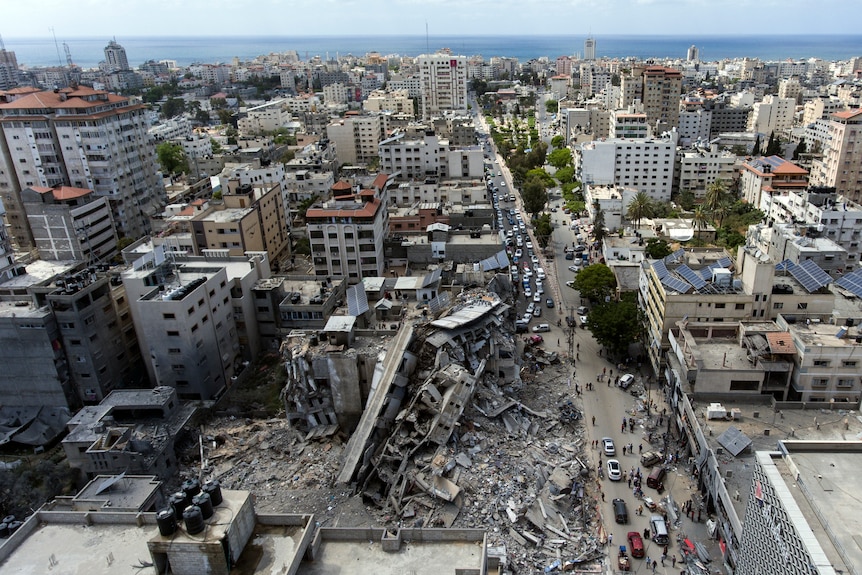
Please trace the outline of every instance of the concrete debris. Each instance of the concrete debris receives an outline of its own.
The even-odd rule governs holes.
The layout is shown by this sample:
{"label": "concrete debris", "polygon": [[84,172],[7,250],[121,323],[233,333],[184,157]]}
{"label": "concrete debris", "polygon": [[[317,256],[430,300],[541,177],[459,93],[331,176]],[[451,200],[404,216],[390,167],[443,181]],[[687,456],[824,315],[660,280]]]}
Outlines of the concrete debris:
{"label": "concrete debris", "polygon": [[[580,401],[571,387],[570,370],[557,354],[547,354],[537,346],[529,348],[530,358],[523,358],[525,346],[513,333],[514,308],[486,289],[467,289],[451,299],[451,307],[427,317],[420,314],[403,322],[394,339],[358,338],[353,349],[312,346],[293,338],[281,348],[288,380],[282,393],[287,418],[263,423],[223,419],[218,429],[207,430],[226,439],[206,454],[213,474],[228,488],[253,489],[262,508],[291,508],[318,513],[323,523],[338,518],[338,506],[355,510],[354,524],[364,520],[388,528],[430,526],[487,529],[490,549],[505,556],[506,573],[539,572],[552,565],[555,571],[583,570],[604,556],[595,506],[596,482],[590,482]],[[240,447],[238,437],[252,438]],[[541,377],[533,370],[541,364]],[[345,443],[345,430],[353,430]]]}

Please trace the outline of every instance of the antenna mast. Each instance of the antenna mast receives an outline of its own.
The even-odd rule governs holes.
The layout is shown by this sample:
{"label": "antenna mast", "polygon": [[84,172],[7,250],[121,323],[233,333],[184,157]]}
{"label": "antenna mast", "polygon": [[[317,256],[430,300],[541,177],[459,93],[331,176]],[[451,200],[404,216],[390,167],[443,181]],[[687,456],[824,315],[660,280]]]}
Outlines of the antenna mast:
{"label": "antenna mast", "polygon": [[426,53],[430,54],[430,43],[429,34],[428,23],[426,19]]}

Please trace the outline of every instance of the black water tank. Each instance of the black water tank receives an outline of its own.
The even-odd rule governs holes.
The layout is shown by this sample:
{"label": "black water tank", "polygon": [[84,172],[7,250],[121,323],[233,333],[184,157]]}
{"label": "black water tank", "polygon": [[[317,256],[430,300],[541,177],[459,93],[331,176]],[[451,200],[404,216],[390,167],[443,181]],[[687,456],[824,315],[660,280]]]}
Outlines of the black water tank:
{"label": "black water tank", "polygon": [[190,498],[200,493],[201,489],[200,481],[197,479],[190,479],[185,481],[182,485],[182,489]]}
{"label": "black water tank", "polygon": [[14,522],[16,519],[14,515],[7,515],[2,521],[2,522],[7,524]]}
{"label": "black water tank", "polygon": [[23,522],[19,521],[14,521],[8,524],[9,534],[11,535],[17,531],[23,524]]}
{"label": "black water tank", "polygon": [[191,503],[191,499],[183,492],[178,492],[171,495],[169,499],[169,503],[174,510],[177,522],[178,521],[182,520],[183,512]]}
{"label": "black water tank", "polygon": [[213,516],[214,511],[210,496],[204,492],[193,498],[193,505],[198,506],[201,510],[204,521]]}
{"label": "black water tank", "polygon": [[8,524],[4,522],[5,523],[0,523],[0,538],[6,538],[10,535],[9,531]]}
{"label": "black water tank", "polygon": [[223,502],[223,498],[220,486],[220,482],[217,480],[209,480],[203,485],[202,490],[210,495],[211,502],[214,507],[219,505]]}
{"label": "black water tank", "polygon": [[177,520],[175,512],[173,508],[168,508],[158,511],[156,518],[159,531],[162,536],[168,537],[174,534],[177,528]]}
{"label": "black water tank", "polygon": [[187,533],[193,535],[201,532],[205,529],[205,525],[201,510],[199,507],[193,505],[186,508],[183,513],[183,517]]}

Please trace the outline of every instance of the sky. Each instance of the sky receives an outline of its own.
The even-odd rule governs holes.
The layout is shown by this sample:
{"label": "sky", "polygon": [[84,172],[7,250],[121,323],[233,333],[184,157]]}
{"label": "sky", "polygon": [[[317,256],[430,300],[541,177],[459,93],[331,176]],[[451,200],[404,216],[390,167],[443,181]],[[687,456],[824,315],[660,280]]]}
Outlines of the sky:
{"label": "sky", "polygon": [[50,37],[52,26],[59,40],[76,37],[260,35],[289,36],[328,35],[396,35],[425,33],[426,22],[432,35],[488,35],[580,34],[713,35],[778,34],[858,34],[862,3],[857,0],[619,0],[153,0],[0,0],[0,36],[5,38],[28,37]]}

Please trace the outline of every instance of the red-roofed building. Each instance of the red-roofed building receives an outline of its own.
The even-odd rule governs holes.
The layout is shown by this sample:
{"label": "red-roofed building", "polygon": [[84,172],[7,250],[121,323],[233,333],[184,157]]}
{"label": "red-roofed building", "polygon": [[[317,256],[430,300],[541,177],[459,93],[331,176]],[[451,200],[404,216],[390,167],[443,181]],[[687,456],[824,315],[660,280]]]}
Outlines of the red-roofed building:
{"label": "red-roofed building", "polygon": [[741,171],[740,189],[743,199],[755,207],[768,213],[771,196],[785,194],[791,191],[802,191],[808,187],[808,171],[778,156],[753,158],[743,163]]}
{"label": "red-roofed building", "polygon": [[21,198],[40,259],[56,261],[78,260],[92,263],[110,260],[117,252],[117,238],[107,198],[95,196],[92,190],[67,186],[49,187],[33,186],[22,189]]}
{"label": "red-roofed building", "polygon": [[833,113],[828,127],[830,139],[824,151],[822,160],[816,162],[812,168],[812,185],[836,188],[837,192],[856,202],[862,202],[862,108]]}
{"label": "red-roofed building", "polygon": [[149,216],[161,209],[164,194],[154,147],[147,133],[146,107],[121,96],[83,86],[50,91],[34,91],[30,89],[18,89],[0,93],[0,191],[3,195],[10,231],[21,248],[32,249],[35,243],[21,199],[22,190],[35,187],[54,188],[61,186],[92,190],[95,197],[105,197],[108,201],[120,236],[136,239],[149,232]]}
{"label": "red-roofed building", "polygon": [[334,278],[347,278],[350,283],[356,283],[364,277],[378,277],[383,275],[385,267],[383,245],[389,229],[388,212],[386,208],[387,186],[390,180],[388,174],[379,174],[369,188],[353,193],[350,185],[345,182],[338,182],[332,186],[333,198],[327,202],[313,205],[306,213],[306,221],[316,275]]}

